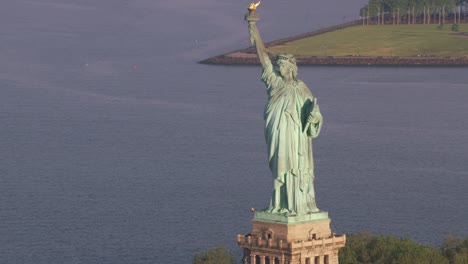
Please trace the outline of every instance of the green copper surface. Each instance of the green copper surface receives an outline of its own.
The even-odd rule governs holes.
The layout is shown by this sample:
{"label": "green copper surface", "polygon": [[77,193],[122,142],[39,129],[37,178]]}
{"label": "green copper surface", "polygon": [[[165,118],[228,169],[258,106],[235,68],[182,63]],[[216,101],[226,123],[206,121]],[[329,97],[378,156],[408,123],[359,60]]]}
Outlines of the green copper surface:
{"label": "green copper surface", "polygon": [[266,87],[268,98],[264,113],[265,125],[264,130],[267,144],[269,165],[274,179],[271,201],[269,207],[262,212],[256,212],[256,217],[272,219],[288,222],[290,216],[292,221],[316,217],[324,217],[316,214],[320,211],[316,205],[314,189],[314,167],[312,147],[312,139],[318,136],[322,126],[323,120],[317,100],[312,94],[304,82],[297,79],[298,70],[295,58],[291,55],[278,55],[278,70],[274,70],[273,66],[267,53],[256,24],[259,19],[258,13],[249,13],[244,17],[249,24],[249,33],[252,44],[256,46],[258,56],[263,68],[262,80]]}

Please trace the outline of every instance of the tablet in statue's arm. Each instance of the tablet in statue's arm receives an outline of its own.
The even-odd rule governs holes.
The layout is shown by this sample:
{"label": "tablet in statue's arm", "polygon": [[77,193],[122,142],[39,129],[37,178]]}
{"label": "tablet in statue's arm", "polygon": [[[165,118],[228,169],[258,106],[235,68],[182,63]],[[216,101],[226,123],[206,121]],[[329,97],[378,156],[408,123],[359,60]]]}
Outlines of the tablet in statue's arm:
{"label": "tablet in statue's arm", "polygon": [[319,106],[317,103],[317,98],[313,98],[313,100],[309,99],[307,99],[303,107],[302,115],[303,117],[303,132],[307,133],[308,136],[314,138],[318,136],[320,132],[323,121],[323,118],[320,112]]}

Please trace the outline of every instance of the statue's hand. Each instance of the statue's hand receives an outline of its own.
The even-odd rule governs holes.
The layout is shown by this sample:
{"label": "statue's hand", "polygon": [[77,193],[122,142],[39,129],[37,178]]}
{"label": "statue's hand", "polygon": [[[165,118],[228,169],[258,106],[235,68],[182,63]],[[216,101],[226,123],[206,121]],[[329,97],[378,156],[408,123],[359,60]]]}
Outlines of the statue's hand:
{"label": "statue's hand", "polygon": [[312,124],[318,123],[319,122],[319,118],[318,118],[311,113],[308,118],[308,122]]}
{"label": "statue's hand", "polygon": [[320,112],[318,104],[316,104],[316,99],[314,99],[316,105],[310,113],[308,118],[308,122],[312,124],[315,124],[321,121],[322,116]]}
{"label": "statue's hand", "polygon": [[248,12],[250,13],[248,13],[244,16],[244,20],[249,22],[250,23],[254,23],[259,20],[259,16],[258,14],[254,12],[255,13]]}

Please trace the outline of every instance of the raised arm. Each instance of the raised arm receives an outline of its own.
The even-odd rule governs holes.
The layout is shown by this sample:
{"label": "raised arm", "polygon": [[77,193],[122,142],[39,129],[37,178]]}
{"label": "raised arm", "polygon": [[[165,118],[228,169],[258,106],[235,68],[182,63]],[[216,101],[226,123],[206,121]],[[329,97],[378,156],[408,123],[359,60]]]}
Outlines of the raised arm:
{"label": "raised arm", "polygon": [[265,48],[264,44],[262,40],[258,29],[256,23],[259,19],[259,18],[258,14],[254,13],[250,13],[246,14],[245,19],[249,24],[249,31],[251,43],[256,46],[257,54],[263,68],[267,67],[267,65],[271,64],[271,62]]}

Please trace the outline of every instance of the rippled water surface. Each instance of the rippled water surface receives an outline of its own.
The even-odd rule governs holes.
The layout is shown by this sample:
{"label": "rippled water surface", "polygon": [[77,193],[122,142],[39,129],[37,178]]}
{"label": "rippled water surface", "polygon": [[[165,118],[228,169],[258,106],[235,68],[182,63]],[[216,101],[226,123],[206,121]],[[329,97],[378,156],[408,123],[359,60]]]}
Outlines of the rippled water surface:
{"label": "rippled water surface", "polygon": [[[249,1],[115,0],[65,2],[57,0],[16,0],[2,4],[0,18],[0,263],[189,263],[196,252],[222,244],[240,255],[235,243],[236,234],[250,232],[250,207],[261,208],[268,204],[272,182],[267,164],[262,115],[266,98],[259,67],[197,65],[198,60],[249,45],[243,13]],[[301,67],[299,74],[319,100],[325,123],[320,137],[314,141],[316,172],[316,192],[319,208],[329,211],[335,233],[350,233],[367,230],[374,233],[408,237],[422,243],[438,245],[449,232],[467,237],[468,199],[468,78],[465,68],[401,68]],[[320,1],[313,5],[309,1],[301,0],[292,5],[286,1],[265,2],[261,10],[260,30],[267,41],[354,19],[358,9],[364,1]],[[338,5],[340,10],[331,12]]]}

